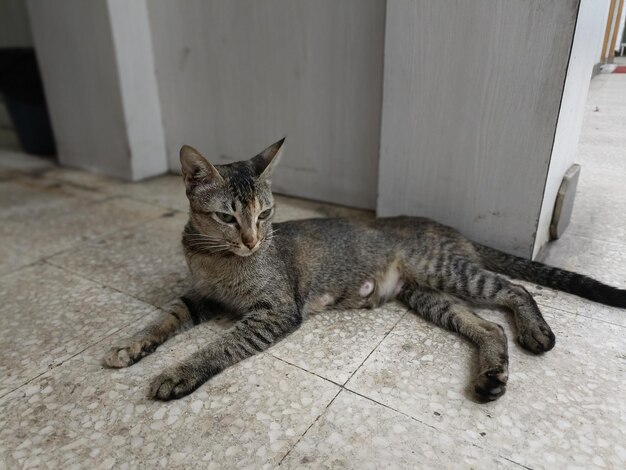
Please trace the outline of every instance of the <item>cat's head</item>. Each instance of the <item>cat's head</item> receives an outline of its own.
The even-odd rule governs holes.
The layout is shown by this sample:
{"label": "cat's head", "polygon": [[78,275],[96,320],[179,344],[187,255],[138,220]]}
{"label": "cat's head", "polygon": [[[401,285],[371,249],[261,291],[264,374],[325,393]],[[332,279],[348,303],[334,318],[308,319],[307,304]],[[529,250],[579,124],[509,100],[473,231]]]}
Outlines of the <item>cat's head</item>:
{"label": "cat's head", "polygon": [[274,202],[270,186],[270,177],[283,151],[285,138],[270,146],[250,160],[214,166],[195,149],[186,145],[181,148],[180,153],[181,168],[190,205],[190,219],[198,234],[188,236],[187,243],[202,251],[209,253],[234,254],[242,257],[249,256],[261,249],[272,236],[271,221],[274,214]]}

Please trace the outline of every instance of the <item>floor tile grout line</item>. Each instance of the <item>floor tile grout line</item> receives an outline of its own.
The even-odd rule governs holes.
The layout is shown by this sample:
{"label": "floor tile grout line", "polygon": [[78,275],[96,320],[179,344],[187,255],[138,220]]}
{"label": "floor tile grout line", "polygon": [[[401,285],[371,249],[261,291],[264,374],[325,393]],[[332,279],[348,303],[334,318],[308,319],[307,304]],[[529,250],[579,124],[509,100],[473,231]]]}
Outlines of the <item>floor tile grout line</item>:
{"label": "floor tile grout line", "polygon": [[311,371],[306,369],[305,368],[294,363],[292,363],[282,358],[271,353],[272,350],[264,352],[273,358],[291,366],[315,376],[323,380],[339,387],[343,389],[343,384],[333,381],[333,380]]}
{"label": "floor tile grout line", "polygon": [[[559,238],[561,239],[566,236],[572,237],[583,238],[587,240],[594,241],[622,246],[626,246],[626,243],[624,242],[593,237],[588,235],[584,235],[576,232],[573,228],[572,231],[564,233],[563,237]],[[549,243],[555,243],[558,241],[553,241]],[[555,245],[550,245],[553,246]]]}
{"label": "floor tile grout line", "polygon": [[[139,302],[147,307],[154,308],[159,311],[163,311],[162,306],[157,306],[149,303],[130,294],[123,292],[116,288],[102,283],[77,273],[62,266],[57,265],[45,259],[41,259],[31,264],[32,265],[42,263],[57,268],[95,284],[100,287],[106,288]],[[141,319],[154,314],[152,313],[148,313],[142,315],[137,319],[125,324],[110,334],[95,342],[88,345],[82,350],[34,377],[28,380],[17,387],[0,396],[0,399],[21,388],[47,372],[54,369],[83,352],[90,347],[97,344],[103,340]],[[15,272],[20,270],[26,267],[23,267],[13,272]]]}
{"label": "floor tile grout line", "polygon": [[4,273],[0,273],[0,278],[14,274],[22,270],[36,265],[41,263],[43,260],[43,258],[40,258],[36,260],[21,266],[19,266],[11,270]]}
{"label": "floor tile grout line", "polygon": [[[448,435],[447,431],[427,423],[404,412],[384,403],[380,402],[373,398],[338,383],[332,380],[315,373],[295,364],[289,362],[279,357],[269,354],[274,358],[291,366],[315,376],[327,382],[337,385],[340,389],[339,391],[322,411],[282,458],[278,464],[279,466],[282,462],[291,452],[304,437],[313,426],[326,412],[326,411],[339,395],[342,392],[352,393],[377,405],[390,410],[411,420],[432,429],[433,430]],[[492,455],[506,460],[521,467],[531,470],[531,468],[524,465],[509,458],[496,453],[491,453],[487,448],[463,438],[457,438]],[[410,313],[406,311],[405,315]]]}
{"label": "floor tile grout line", "polygon": [[373,403],[388,409],[403,416],[423,425],[428,427],[436,431],[445,433],[445,430],[440,429],[433,425],[427,423],[404,412],[384,403],[380,402],[373,398],[365,395],[350,388],[344,387],[343,386],[343,390],[352,393]]}
{"label": "floor tile grout line", "polygon": [[[430,424],[392,407],[384,403],[378,401],[368,396],[362,394],[352,389],[346,387],[342,387],[342,390],[352,393],[378,405],[395,412],[409,419],[432,429],[437,432],[445,434],[451,437],[447,430],[439,428]],[[480,449],[493,456],[496,456],[527,469],[532,470],[520,463],[496,453],[493,453],[486,448],[480,445],[463,438],[454,437],[457,439]]]}
{"label": "floor tile grout line", "polygon": [[341,390],[339,391],[346,391],[354,394],[383,407],[391,410],[413,420],[431,428],[436,430],[441,431],[436,427],[421,421],[420,420],[409,415],[386,404],[378,401],[372,398],[362,394],[346,386],[333,381],[314,372],[308,370],[296,364],[291,363],[279,357],[272,355],[272,357],[301,370],[317,377],[323,380],[331,383],[338,386]]}
{"label": "floor tile grout line", "polygon": [[302,367],[292,363],[270,353],[269,354],[270,356],[280,361],[314,376],[315,376],[325,381],[337,386],[339,390],[315,419],[299,437],[293,445],[289,449],[285,455],[281,458],[277,465],[280,466],[284,460],[304,437],[313,426],[325,414],[327,410],[339,395],[342,391],[346,390],[343,385],[313,372],[305,369]]}
{"label": "floor tile grout line", "polygon": [[152,205],[159,208],[170,211],[174,211],[177,213],[186,213],[188,209],[182,209],[178,207],[169,206],[145,199],[131,195],[120,194],[119,196],[133,200],[133,201]]}
{"label": "floor tile grout line", "polygon": [[[87,200],[82,204],[75,208],[69,208],[56,214],[39,217],[44,221],[53,219],[57,217],[66,215],[78,209],[87,208],[96,204],[108,201],[114,197],[113,195],[109,195],[98,191],[92,191],[105,196],[101,199],[93,200]],[[26,187],[31,187],[24,182],[23,174],[11,181],[18,183],[16,184]],[[36,189],[44,193],[58,188],[52,188],[35,186]],[[77,195],[70,195],[72,194],[63,196],[69,199],[75,199],[80,200],[81,198]],[[22,221],[3,217],[0,220],[14,222],[20,222]],[[55,184],[61,183],[62,184],[66,184],[56,180],[48,180],[44,178],[48,182]],[[78,188],[84,190],[86,188]]]}
{"label": "floor tile grout line", "polygon": [[[83,185],[67,179],[57,176],[48,174],[50,170],[58,170],[62,171],[68,168],[58,165],[44,171],[39,181],[63,185],[76,189],[97,194],[104,197],[102,199],[86,201],[85,206],[91,205],[117,198],[125,198],[140,202],[157,206],[160,208],[180,211],[181,208],[164,205],[149,199],[135,196],[124,191],[124,185],[140,184],[142,182],[132,182],[121,180],[112,184],[107,183],[99,187],[97,186]],[[28,186],[27,181],[35,179],[33,175],[22,171],[16,170],[16,181],[19,185]],[[58,189],[54,188],[39,186],[34,186],[39,190],[44,191]],[[173,176],[177,176],[169,172],[155,177]],[[70,194],[66,197],[80,199],[79,195]],[[78,170],[80,172],[90,175],[95,174],[90,172]],[[68,209],[64,214],[71,212],[72,209]],[[112,187],[113,189],[107,191],[106,187]]]}
{"label": "floor tile grout line", "polygon": [[[122,181],[115,186],[113,191],[109,192],[100,188],[93,188],[93,190],[106,196],[127,198],[134,201],[153,205],[168,210],[184,213],[186,209],[182,209],[178,207],[171,206],[159,203],[152,200],[124,192],[124,186],[127,184],[131,184],[142,183],[140,182],[132,182]],[[162,175],[158,175],[154,178],[169,176],[180,176],[168,171]],[[55,180],[55,181],[67,184],[67,181],[62,179]],[[117,192],[116,188],[121,189]]]}
{"label": "floor tile grout line", "polygon": [[[17,267],[4,273],[0,273],[0,278],[13,274],[23,269],[37,264],[41,262],[49,262],[50,258],[63,254],[72,250],[83,244],[95,242],[110,236],[115,235],[125,230],[134,230],[148,223],[153,222],[163,217],[161,215],[146,219],[141,222],[122,227],[104,234],[84,240],[80,240],[68,247],[40,257],[33,261],[25,265]],[[161,205],[156,207],[162,209]],[[55,263],[54,266],[61,267]]]}
{"label": "floor tile grout line", "polygon": [[2,400],[13,392],[17,391],[51,371],[56,369],[72,359],[78,356],[87,350],[101,343],[107,339],[134,324],[141,321],[151,315],[153,313],[147,313],[121,326],[114,331],[104,336],[100,339],[84,347],[84,348],[49,368],[45,371],[29,379],[25,382],[15,388],[0,396],[0,400]]}
{"label": "floor tile grout line", "polygon": [[[436,427],[388,405],[346,386],[350,380],[374,352],[397,325],[406,315],[411,314],[408,309],[396,322],[376,346],[368,355],[352,374],[348,380],[341,384],[302,367],[270,353],[269,355],[274,358],[289,365],[315,376],[323,380],[338,386],[340,390],[302,435],[298,439],[289,450],[281,459],[278,464],[280,466],[282,462],[291,452],[308,432],[312,427],[322,416],[339,395],[342,391],[352,393],[377,405],[390,410],[420,424],[428,427],[437,432],[447,434],[447,431]],[[525,469],[532,470],[531,468],[524,465],[500,454],[492,453],[485,448],[464,438],[460,438],[465,442],[470,444],[493,455],[506,460]]]}
{"label": "floor tile grout line", "polygon": [[408,308],[398,319],[393,325],[384,335],[382,338],[358,366],[344,383],[342,386],[345,386],[360,369],[374,352],[377,350],[382,343],[396,327],[402,320],[406,316],[410,313]]}
{"label": "floor tile grout line", "polygon": [[527,470],[533,470],[533,468],[520,463],[515,461],[510,458],[503,456],[499,454],[495,454],[499,457],[505,460],[521,467]]}
{"label": "floor tile grout line", "polygon": [[626,246],[626,242],[616,239],[610,240],[612,239],[599,238],[587,235],[582,234],[576,231],[576,229],[573,229],[569,232],[567,232],[563,235],[568,235],[571,237],[583,238],[589,240],[603,243],[612,244],[618,245],[622,247]]}
{"label": "floor tile grout line", "polygon": [[125,292],[114,286],[90,277],[84,274],[57,263],[50,259],[42,259],[36,263],[44,263],[67,272],[71,274],[82,278],[88,281],[98,284],[99,286],[109,288],[121,294],[125,295],[143,303],[161,310],[170,303],[180,297],[178,294],[159,305],[154,304],[142,299],[131,293]]}
{"label": "floor tile grout line", "polygon": [[48,259],[42,259],[40,262],[47,264],[51,266],[62,270],[72,275],[76,276],[93,283],[101,287],[107,288],[125,296],[129,297],[146,305],[157,309],[163,311],[163,307],[173,300],[177,298],[177,297],[172,298],[170,301],[166,302],[162,305],[155,305],[148,302],[135,296],[135,295],[125,292],[113,286],[106,284],[77,272],[66,267],[55,263]]}
{"label": "floor tile grout line", "polygon": [[[81,245],[85,245],[97,242],[111,236],[118,235],[127,230],[135,232],[139,230],[148,224],[163,218],[163,215],[155,217],[147,219],[140,223],[135,224],[117,229],[112,232],[95,237],[86,240],[82,240],[76,244],[58,251],[52,254],[44,256],[30,264],[35,264],[42,261],[52,264],[58,267],[63,267],[58,264],[51,262],[50,259],[81,247]],[[77,275],[78,273],[70,270]]]}
{"label": "floor tile grout line", "polygon": [[[100,287],[107,288],[117,293],[133,299],[147,307],[153,308],[159,311],[163,312],[162,306],[156,306],[125,292],[123,292],[114,287],[106,285],[77,273],[62,266],[57,265],[47,260],[40,260],[35,263],[43,263],[54,267],[93,283]],[[99,343],[103,340],[142,319],[155,313],[147,313],[130,322],[123,325],[110,334],[95,342],[88,345],[76,354],[69,357],[45,371],[30,379],[20,385],[16,388],[0,396],[0,399],[21,388],[51,370],[56,368],[85,351],[87,349]]]}
{"label": "floor tile grout line", "polygon": [[340,388],[333,398],[329,402],[319,414],[315,419],[307,428],[291,447],[289,449],[286,453],[280,460],[276,466],[280,466],[282,463],[308,432],[318,421],[326,412],[338,396],[342,393],[343,389]]}
{"label": "floor tile grout line", "polygon": [[270,356],[292,366],[309,373],[317,377],[329,382],[342,388],[344,388],[347,383],[367,360],[386,338],[397,325],[409,312],[405,311],[395,323],[391,327],[384,335],[383,337],[374,347],[352,373],[349,378],[342,383],[340,383],[309,370],[299,365],[290,362],[282,358],[271,353],[271,350],[267,351]]}
{"label": "floor tile grout line", "polygon": [[[92,192],[104,196],[103,199],[96,201],[89,201],[86,205],[105,201],[114,198],[127,198],[135,201],[154,205],[164,209],[184,212],[179,208],[168,206],[123,192],[124,185],[136,183],[121,180],[113,184],[114,189],[110,192],[104,189],[107,185],[100,187],[95,187],[87,185],[81,185],[54,175],[46,174],[51,170],[62,170],[67,168],[59,165],[54,165],[53,167],[47,168],[43,171],[42,180],[80,189],[80,190]],[[32,174],[18,170],[17,178],[23,180],[33,178]],[[169,171],[161,175],[155,177],[169,176],[177,176]],[[82,170],[76,170],[88,174],[94,173]],[[120,191],[114,190],[116,188],[122,189]],[[44,190],[51,188],[38,188]],[[68,210],[65,214],[72,210]]]}
{"label": "floor tile grout line", "polygon": [[547,307],[552,309],[557,310],[562,313],[565,313],[574,316],[579,316],[590,320],[608,324],[622,328],[626,328],[626,325],[623,325],[607,320],[576,312],[573,312],[564,308],[558,307],[550,304],[544,303],[537,301],[537,304],[543,307]]}

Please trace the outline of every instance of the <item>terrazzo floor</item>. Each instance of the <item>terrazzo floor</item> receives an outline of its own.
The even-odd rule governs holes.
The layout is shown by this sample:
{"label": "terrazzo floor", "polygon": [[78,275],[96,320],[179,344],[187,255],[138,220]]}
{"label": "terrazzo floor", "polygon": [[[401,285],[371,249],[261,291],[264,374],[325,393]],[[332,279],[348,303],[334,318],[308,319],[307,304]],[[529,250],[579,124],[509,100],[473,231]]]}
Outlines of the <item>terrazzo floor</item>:
{"label": "terrazzo floor", "polygon": [[[225,328],[224,323],[206,323],[176,337],[129,369],[103,369],[99,360],[116,339],[133,333],[159,313],[159,308],[184,290],[186,269],[178,241],[185,219],[186,201],[180,177],[166,175],[136,185],[64,168],[11,151],[0,152],[0,468],[198,468],[217,469],[312,468],[395,469],[478,468],[626,468],[626,312],[529,284],[557,336],[556,349],[541,357],[528,354],[510,340],[511,369],[508,392],[496,402],[481,405],[472,400],[470,378],[475,351],[466,340],[429,324],[395,303],[375,311],[335,312],[313,316],[300,330],[274,348],[225,371],[184,399],[163,404],[145,398],[149,381],[163,369],[196,350]],[[572,223],[565,236],[547,249],[546,260],[552,264],[586,273],[617,286],[626,287],[626,134],[626,75],[598,75],[592,84],[578,157],[583,166]],[[277,220],[317,216],[363,214],[343,208],[280,197]],[[484,311],[485,316],[502,324],[513,339],[509,318],[500,313]]]}

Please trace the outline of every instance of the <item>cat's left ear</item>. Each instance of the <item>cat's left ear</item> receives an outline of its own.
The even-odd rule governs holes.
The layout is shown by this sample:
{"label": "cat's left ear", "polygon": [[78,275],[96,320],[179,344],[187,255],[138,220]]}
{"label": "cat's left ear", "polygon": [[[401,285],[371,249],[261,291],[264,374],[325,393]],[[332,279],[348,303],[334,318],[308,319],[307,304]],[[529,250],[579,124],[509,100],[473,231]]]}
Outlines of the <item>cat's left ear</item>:
{"label": "cat's left ear", "polygon": [[192,147],[187,145],[183,145],[180,151],[181,170],[187,191],[191,191],[196,187],[202,185],[206,185],[225,182],[216,168],[201,155],[197,150]]}
{"label": "cat's left ear", "polygon": [[283,153],[286,138],[283,138],[270,146],[251,159],[251,161],[256,171],[257,177],[264,178],[269,178],[277,165]]}

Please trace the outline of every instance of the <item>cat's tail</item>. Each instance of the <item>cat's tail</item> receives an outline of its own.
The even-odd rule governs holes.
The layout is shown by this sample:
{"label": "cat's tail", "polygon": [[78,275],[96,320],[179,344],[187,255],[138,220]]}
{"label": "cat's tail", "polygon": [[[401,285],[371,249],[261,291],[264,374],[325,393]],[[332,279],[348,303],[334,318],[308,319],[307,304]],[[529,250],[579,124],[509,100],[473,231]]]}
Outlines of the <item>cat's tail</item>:
{"label": "cat's tail", "polygon": [[495,249],[479,244],[475,244],[484,266],[487,269],[516,278],[559,290],[610,306],[626,308],[626,290],[613,287],[602,283],[592,278],[580,274],[546,265],[542,263],[507,254]]}

